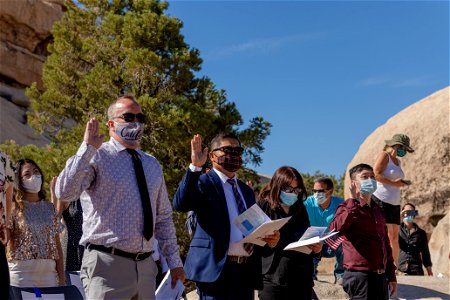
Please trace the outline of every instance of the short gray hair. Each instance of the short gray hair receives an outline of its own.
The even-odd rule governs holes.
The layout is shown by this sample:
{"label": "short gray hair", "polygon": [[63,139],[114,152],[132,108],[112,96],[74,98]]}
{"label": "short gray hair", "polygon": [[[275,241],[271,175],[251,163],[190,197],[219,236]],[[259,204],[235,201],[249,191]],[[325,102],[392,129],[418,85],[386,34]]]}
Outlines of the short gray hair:
{"label": "short gray hair", "polygon": [[108,108],[107,112],[108,120],[112,120],[113,117],[115,117],[115,111],[117,102],[123,99],[128,99],[139,105],[139,104],[135,99],[133,95],[124,95],[116,99],[112,102]]}

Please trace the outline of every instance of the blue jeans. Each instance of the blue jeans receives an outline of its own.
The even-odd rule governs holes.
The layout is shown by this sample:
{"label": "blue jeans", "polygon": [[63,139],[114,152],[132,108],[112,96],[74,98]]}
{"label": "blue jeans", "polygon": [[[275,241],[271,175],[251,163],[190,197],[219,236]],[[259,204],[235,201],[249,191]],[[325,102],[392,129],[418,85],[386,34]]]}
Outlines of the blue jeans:
{"label": "blue jeans", "polygon": [[[322,250],[321,252],[321,256],[327,258],[336,257],[336,261],[335,266],[334,273],[336,280],[343,277],[345,271],[343,265],[343,256],[342,243],[335,251],[330,248],[327,244],[323,244]],[[313,277],[317,277],[317,267],[321,259],[313,258],[314,268]]]}

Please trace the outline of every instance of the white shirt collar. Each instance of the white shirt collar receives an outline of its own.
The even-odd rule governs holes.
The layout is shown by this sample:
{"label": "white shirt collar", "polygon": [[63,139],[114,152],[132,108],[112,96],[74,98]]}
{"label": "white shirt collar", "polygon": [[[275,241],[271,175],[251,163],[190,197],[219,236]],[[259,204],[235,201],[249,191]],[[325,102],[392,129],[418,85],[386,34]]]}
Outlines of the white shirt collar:
{"label": "white shirt collar", "polygon": [[[111,135],[110,140],[111,145],[112,143],[113,148],[115,148],[117,152],[119,152],[127,149],[128,148],[124,146],[118,141],[113,137]],[[139,152],[140,150],[140,148],[136,148],[135,150]]]}
{"label": "white shirt collar", "polygon": [[[219,177],[224,185],[226,183],[228,179],[230,179],[229,177],[225,175],[225,174],[214,168],[213,169]],[[231,178],[233,180],[237,181],[236,180],[236,176],[232,177],[234,178]]]}

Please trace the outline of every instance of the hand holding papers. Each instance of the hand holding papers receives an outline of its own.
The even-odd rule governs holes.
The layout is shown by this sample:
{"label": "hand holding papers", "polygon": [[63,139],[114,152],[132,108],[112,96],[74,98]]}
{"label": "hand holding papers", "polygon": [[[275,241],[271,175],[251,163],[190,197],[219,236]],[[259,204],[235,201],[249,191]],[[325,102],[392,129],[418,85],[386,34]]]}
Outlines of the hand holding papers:
{"label": "hand holding papers", "polygon": [[287,223],[290,217],[285,218],[272,221],[261,209],[257,204],[255,204],[252,206],[243,213],[233,220],[233,222],[241,231],[244,234],[245,238],[239,242],[244,243],[252,243],[261,246],[265,246],[266,242],[262,240],[265,236],[273,235],[275,231],[280,229],[283,225]]}
{"label": "hand holding papers", "polygon": [[164,277],[156,291],[155,296],[156,296],[156,300],[179,300],[182,296],[184,290],[184,286],[179,279],[176,284],[176,285],[172,290],[171,285],[171,279],[170,270],[169,270]]}
{"label": "hand holding papers", "polygon": [[327,227],[320,227],[310,226],[305,232],[301,238],[297,242],[291,243],[284,248],[284,250],[292,250],[308,254],[313,251],[306,246],[314,244],[325,240],[338,233],[337,231],[333,231],[326,233]]}

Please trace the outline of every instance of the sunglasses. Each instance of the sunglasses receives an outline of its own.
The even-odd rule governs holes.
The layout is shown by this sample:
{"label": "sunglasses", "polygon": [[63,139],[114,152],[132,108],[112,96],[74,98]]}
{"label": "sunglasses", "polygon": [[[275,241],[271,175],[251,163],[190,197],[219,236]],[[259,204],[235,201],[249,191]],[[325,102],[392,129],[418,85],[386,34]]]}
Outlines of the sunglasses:
{"label": "sunglasses", "polygon": [[237,147],[227,146],[223,146],[225,147],[220,147],[212,150],[212,152],[218,151],[222,151],[223,152],[227,155],[242,155],[244,151],[244,148],[242,147]]}
{"label": "sunglasses", "polygon": [[418,215],[418,211],[416,210],[407,210],[405,211],[404,211],[403,215],[404,217],[411,216],[416,216]]}
{"label": "sunglasses", "polygon": [[317,189],[312,189],[312,192],[315,193],[324,193],[327,191],[325,189],[321,189],[315,190]]}
{"label": "sunglasses", "polygon": [[302,189],[298,187],[297,188],[289,187],[291,186],[287,187],[286,187],[282,189],[283,192],[288,193],[294,193],[298,195],[302,193]]}
{"label": "sunglasses", "polygon": [[136,120],[140,123],[146,123],[147,119],[147,116],[141,113],[136,114],[130,113],[125,113],[123,114],[115,117],[112,119],[120,118],[124,120],[125,122],[130,123]]}

